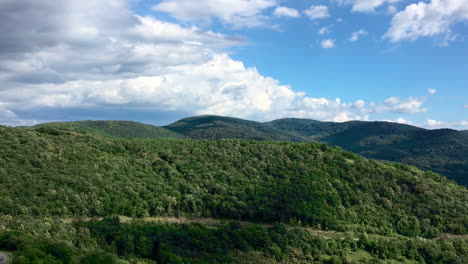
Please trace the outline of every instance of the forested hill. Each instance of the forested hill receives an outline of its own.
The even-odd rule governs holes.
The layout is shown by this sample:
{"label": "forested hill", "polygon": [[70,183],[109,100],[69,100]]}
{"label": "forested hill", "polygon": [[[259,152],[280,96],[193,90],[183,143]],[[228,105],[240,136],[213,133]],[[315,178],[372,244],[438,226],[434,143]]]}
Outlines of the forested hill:
{"label": "forested hill", "polygon": [[303,136],[284,130],[278,129],[272,126],[268,126],[263,123],[235,118],[230,117],[212,116],[197,116],[183,119],[163,127],[169,130],[182,134],[193,139],[207,139],[211,140],[226,139],[241,139],[264,140],[270,140],[294,142],[301,142],[306,140]]}
{"label": "forested hill", "polygon": [[[167,139],[117,138],[93,132],[55,127],[12,128],[0,126],[0,251],[14,255],[14,263],[301,263],[461,263],[467,256],[468,190],[440,175],[405,165],[380,163],[340,149],[317,143],[295,143],[231,139],[215,141],[183,139]],[[165,224],[158,222],[143,222],[146,217],[198,218],[202,220],[192,225]],[[142,221],[121,223],[117,217],[101,220],[88,218],[117,216],[142,217]],[[203,222],[204,218],[244,221],[210,226]],[[86,217],[90,221],[72,219]]]}
{"label": "forested hill", "polygon": [[284,119],[270,122],[275,128],[296,132],[308,140],[313,140],[339,146],[345,149],[369,158],[391,161],[413,165],[423,169],[440,173],[464,185],[468,185],[468,134],[450,129],[440,129],[430,130],[402,124],[383,122],[369,122],[353,121],[341,123],[321,122],[305,119]]}
{"label": "forested hill", "polygon": [[109,136],[128,138],[183,138],[216,140],[221,139],[248,139],[266,141],[307,142],[315,141],[337,146],[369,158],[397,162],[416,166],[425,170],[430,170],[444,175],[463,185],[468,186],[468,132],[448,129],[429,130],[408,125],[386,122],[373,122],[353,121],[341,123],[316,121],[308,119],[282,119],[264,123],[228,117],[212,116],[197,116],[183,119],[164,127],[160,127],[133,122],[119,121],[88,121],[42,124],[33,128],[52,129],[56,128],[83,131]]}
{"label": "forested hill", "polygon": [[0,127],[1,152],[0,177],[2,184],[0,192],[0,213],[15,215],[105,216],[110,215],[145,216],[150,215],[193,216],[251,220],[264,222],[287,221],[300,221],[305,224],[326,229],[349,230],[358,230],[384,234],[395,232],[408,235],[432,236],[439,232],[465,233],[468,220],[468,190],[439,175],[404,165],[379,163],[339,149],[316,143],[290,143],[235,140],[208,141],[170,139],[124,139],[110,138],[90,133],[61,130],[27,129]]}
{"label": "forested hill", "polygon": [[186,138],[184,135],[170,131],[161,127],[130,121],[76,121],[74,122],[65,122],[47,123],[34,126],[34,130],[43,131],[53,133],[54,130],[58,132],[62,131],[73,131],[95,133],[105,136],[124,138]]}
{"label": "forested hill", "polygon": [[240,138],[297,142],[305,142],[316,141],[338,146],[369,158],[397,162],[416,166],[423,169],[440,173],[463,185],[468,185],[468,136],[467,132],[445,129],[429,130],[403,124],[384,122],[375,122],[353,121],[340,123],[330,122],[324,122],[307,119],[283,119],[262,123],[226,117],[212,116],[202,116],[183,119],[165,127],[169,130],[183,134],[191,138],[206,139]]}

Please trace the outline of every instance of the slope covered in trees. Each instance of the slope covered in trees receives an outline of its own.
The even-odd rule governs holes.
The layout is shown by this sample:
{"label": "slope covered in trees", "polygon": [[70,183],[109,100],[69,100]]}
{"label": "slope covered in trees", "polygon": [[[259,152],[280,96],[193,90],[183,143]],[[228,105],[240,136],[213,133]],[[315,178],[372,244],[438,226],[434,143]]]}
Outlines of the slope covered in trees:
{"label": "slope covered in trees", "polygon": [[265,124],[258,122],[229,117],[211,116],[196,116],[182,119],[163,128],[182,134],[193,139],[206,139],[210,140],[227,139],[241,139],[264,140],[270,140],[296,142],[304,141],[303,137],[286,131],[280,130],[270,126],[265,126]]}
{"label": "slope covered in trees", "polygon": [[215,116],[203,116],[184,119],[165,127],[166,128],[194,139],[215,139],[238,138],[262,140],[274,140],[294,142],[307,142],[316,141],[338,146],[369,158],[391,161],[417,166],[423,169],[440,173],[454,180],[460,184],[468,185],[468,136],[467,132],[445,129],[429,130],[408,125],[386,122],[373,122],[353,121],[341,123],[329,122],[323,122],[307,119],[282,119],[264,123],[255,122],[239,119]]}
{"label": "slope covered in trees", "polygon": [[275,128],[294,131],[303,136],[332,145],[336,145],[353,152],[369,158],[398,162],[413,165],[423,169],[440,173],[464,185],[468,185],[468,135],[460,131],[449,129],[443,129],[429,130],[407,125],[387,122],[366,122],[354,121],[341,123],[325,122],[319,122],[311,120],[291,119],[284,119],[270,122]]}
{"label": "slope covered in trees", "polygon": [[49,133],[54,130],[59,131],[74,131],[96,133],[105,136],[124,138],[185,138],[185,136],[160,127],[131,121],[78,121],[74,122],[62,122],[41,124],[34,126],[34,129],[45,131],[49,130]]}
{"label": "slope covered in trees", "polygon": [[379,163],[342,150],[315,143],[289,143],[236,140],[211,141],[123,139],[107,138],[88,133],[66,132],[49,134],[40,129],[32,130],[1,127],[1,149],[0,171],[2,186],[0,201],[0,211],[4,214],[45,216],[52,215],[75,216],[100,216],[119,215],[136,216],[159,215],[178,215],[252,220],[265,222],[284,221],[296,221],[326,229],[359,230],[377,233],[409,233],[399,221],[404,219],[412,223],[414,234],[428,236],[433,232],[464,233],[467,220],[467,189],[447,180],[442,176],[404,165]]}
{"label": "slope covered in trees", "polygon": [[[379,260],[426,261],[433,263],[459,263],[466,254],[466,237],[445,238],[442,234],[466,235],[468,220],[468,190],[437,174],[398,164],[385,164],[364,158],[336,147],[315,143],[293,143],[240,140],[207,141],[203,140],[119,138],[105,136],[92,132],[56,127],[52,129],[0,127],[0,226],[0,250],[14,252],[16,263],[91,263],[94,258],[102,259],[101,263],[115,263],[117,258],[148,263],[306,263],[340,263],[353,260],[357,263],[375,263]],[[261,225],[226,224],[214,227],[197,224],[178,225],[146,222],[122,223],[113,219],[71,223],[65,219],[85,217],[107,217],[116,215],[135,217],[204,217],[255,222]],[[309,232],[308,228],[332,231],[339,235],[330,237],[332,233]],[[274,224],[279,222],[304,227],[300,229]]]}
{"label": "slope covered in trees", "polygon": [[159,221],[135,220],[131,222],[120,221],[117,217],[86,221],[78,220],[71,222],[55,218],[10,220],[0,222],[5,229],[0,231],[0,250],[8,250],[14,254],[14,262],[23,264],[38,263],[56,264],[65,263],[96,264],[139,263],[158,264],[191,263],[230,263],[247,264],[258,263],[262,264],[295,263],[365,263],[369,264],[384,263],[392,264],[399,263],[411,263],[464,264],[468,256],[468,239],[461,237],[446,237],[434,239],[427,239],[399,236],[383,236],[363,233],[343,232],[319,232],[300,227],[277,224],[270,226],[240,223],[235,221],[221,223],[216,225],[167,223]]}
{"label": "slope covered in trees", "polygon": [[402,124],[383,122],[373,122],[353,121],[341,123],[316,121],[308,119],[281,119],[263,123],[228,117],[212,116],[197,116],[183,119],[164,127],[159,127],[136,122],[120,121],[86,121],[42,124],[34,127],[45,130],[58,128],[64,130],[89,132],[107,136],[126,138],[183,138],[217,140],[222,139],[246,139],[266,141],[305,142],[320,142],[337,146],[369,158],[397,162],[415,166],[425,170],[430,170],[444,175],[463,185],[468,185],[468,132],[448,129],[429,130]]}

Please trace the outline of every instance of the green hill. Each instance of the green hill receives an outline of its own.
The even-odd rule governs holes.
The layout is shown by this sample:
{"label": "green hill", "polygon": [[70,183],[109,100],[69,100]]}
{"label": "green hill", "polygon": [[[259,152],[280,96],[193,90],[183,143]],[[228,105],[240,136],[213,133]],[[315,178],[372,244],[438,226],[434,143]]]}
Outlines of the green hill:
{"label": "green hill", "polygon": [[[14,253],[17,263],[94,263],[112,263],[117,258],[134,263],[263,263],[340,263],[357,259],[363,264],[386,260],[438,262],[461,261],[465,255],[468,214],[468,190],[437,174],[422,171],[406,165],[380,163],[337,148],[315,143],[294,143],[235,140],[208,141],[204,140],[119,138],[56,126],[52,129],[0,127],[0,227],[0,250]],[[198,218],[200,222],[179,225],[156,222],[132,222],[122,223],[115,219],[72,221],[82,217],[108,217],[117,215],[140,218],[155,217]],[[208,224],[206,218],[222,219],[248,222]]]}
{"label": "green hill", "polygon": [[130,121],[78,121],[74,122],[62,122],[41,124],[33,127],[35,129],[39,131],[56,130],[81,131],[100,134],[105,136],[109,136],[123,138],[185,138],[183,135],[175,133],[169,130],[156,126]]}
{"label": "green hill", "polygon": [[464,185],[468,185],[468,136],[465,132],[447,129],[429,130],[403,124],[384,122],[373,122],[353,121],[341,123],[329,122],[323,122],[307,119],[282,119],[264,123],[226,117],[214,116],[202,116],[183,119],[165,127],[170,130],[194,139],[232,139],[236,138],[262,140],[272,140],[294,142],[307,142],[316,141],[338,146],[369,158],[397,162],[417,166],[423,169],[440,173]]}
{"label": "green hill", "polygon": [[403,124],[384,122],[373,122],[353,121],[341,123],[315,121],[317,120],[291,118],[276,120],[264,123],[228,117],[216,116],[198,116],[183,119],[169,125],[162,127],[127,121],[86,121],[41,124],[31,128],[39,131],[54,130],[80,131],[112,137],[127,138],[182,138],[215,140],[224,139],[247,139],[265,141],[305,142],[319,142],[337,146],[369,158],[402,163],[415,166],[425,170],[430,170],[444,175],[460,184],[468,186],[468,134],[464,131],[445,129],[429,130]]}
{"label": "green hill", "polygon": [[416,166],[426,170],[431,170],[445,175],[461,184],[468,185],[468,135],[460,131],[445,129],[429,130],[407,125],[387,122],[364,122],[354,121],[342,123],[320,122],[309,120],[286,119],[270,122],[275,128],[296,131],[299,135],[308,137],[327,144],[339,146],[345,149],[369,158],[398,162]]}
{"label": "green hill", "polygon": [[183,119],[164,127],[165,128],[174,132],[182,134],[193,139],[206,139],[210,140],[227,139],[240,139],[267,140],[298,142],[303,141],[303,138],[287,131],[280,130],[269,126],[265,126],[263,123],[235,118],[218,116],[197,116]]}

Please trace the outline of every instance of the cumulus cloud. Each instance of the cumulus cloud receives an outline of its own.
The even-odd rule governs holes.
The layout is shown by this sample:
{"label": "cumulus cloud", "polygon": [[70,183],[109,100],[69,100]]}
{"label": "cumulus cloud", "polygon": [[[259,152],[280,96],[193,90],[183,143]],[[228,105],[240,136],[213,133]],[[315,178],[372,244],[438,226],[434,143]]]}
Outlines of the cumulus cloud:
{"label": "cumulus cloud", "polygon": [[465,130],[463,129],[468,129],[468,120],[458,121],[453,122],[449,122],[439,121],[431,119],[427,119],[424,125],[429,128],[435,129],[444,128],[451,128]]}
{"label": "cumulus cloud", "polygon": [[411,125],[414,123],[401,117],[398,118],[393,121],[398,123]]}
{"label": "cumulus cloud", "polygon": [[401,117],[399,117],[399,118],[391,120],[384,120],[384,121],[397,123],[410,125],[414,125],[414,123]]}
{"label": "cumulus cloud", "polygon": [[300,17],[300,13],[295,9],[282,6],[277,6],[279,7],[276,7],[273,14],[277,17],[289,17],[296,18]]}
{"label": "cumulus cloud", "polygon": [[353,42],[358,41],[361,36],[365,36],[369,33],[366,30],[362,29],[358,30],[360,31],[354,32],[352,33],[350,38],[349,40]]}
{"label": "cumulus cloud", "polygon": [[432,95],[436,94],[437,90],[432,88],[430,88],[429,90],[428,88],[428,93]]}
{"label": "cumulus cloud", "polygon": [[390,27],[383,37],[393,42],[398,42],[404,40],[408,40],[413,41],[421,37],[425,37],[442,36],[442,45],[446,45],[450,41],[456,39],[456,35],[452,31],[452,27],[459,22],[468,20],[468,0],[433,0],[429,3],[421,2],[408,5],[404,10],[397,13],[393,18]]}
{"label": "cumulus cloud", "polygon": [[398,10],[396,6],[394,5],[389,5],[387,8],[387,13],[393,15],[398,12]]}
{"label": "cumulus cloud", "polygon": [[321,47],[324,48],[334,48],[335,46],[335,41],[332,39],[324,39],[326,40],[322,40],[321,43]]}
{"label": "cumulus cloud", "polygon": [[343,4],[352,5],[352,11],[355,12],[374,12],[376,8],[377,8],[383,5],[391,3],[399,2],[401,0],[335,0],[336,3]]}
{"label": "cumulus cloud", "polygon": [[318,30],[318,34],[321,35],[329,34],[331,32],[331,28],[334,26],[332,25],[324,27],[323,27]]}
{"label": "cumulus cloud", "polygon": [[[261,75],[254,67],[246,67],[242,62],[230,58],[228,48],[244,44],[246,40],[198,28],[161,21],[153,17],[135,15],[128,9],[126,0],[64,1],[42,0],[40,5],[36,0],[3,0],[0,5],[0,24],[0,115],[0,124],[18,125],[33,124],[37,122],[64,120],[60,118],[49,117],[47,113],[74,112],[73,119],[100,117],[93,113],[114,112],[118,109],[124,113],[181,113],[185,115],[208,114],[219,114],[259,120],[268,120],[289,116],[337,121],[358,120],[367,120],[369,115],[386,112],[415,113],[423,111],[423,100],[410,98],[402,100],[395,97],[384,102],[368,103],[361,100],[352,102],[309,96],[273,78]],[[31,23],[23,22],[25,16]]]}
{"label": "cumulus cloud", "polygon": [[416,113],[427,112],[427,108],[422,108],[424,102],[424,98],[416,98],[410,97],[406,99],[402,100],[398,97],[391,97],[387,99],[381,104],[375,106],[374,111],[378,113],[386,112],[395,113],[404,113],[409,114]]}
{"label": "cumulus cloud", "polygon": [[190,0],[164,0],[154,6],[152,10],[170,13],[175,18],[186,21],[193,21],[210,22],[214,19],[218,19],[220,22],[237,27],[254,27],[263,26],[266,20],[266,16],[262,14],[265,10],[273,7],[277,5],[277,0],[200,0],[196,1]]}
{"label": "cumulus cloud", "polygon": [[312,20],[316,19],[325,18],[330,16],[329,14],[328,7],[323,5],[312,5],[311,7],[304,11],[304,14]]}

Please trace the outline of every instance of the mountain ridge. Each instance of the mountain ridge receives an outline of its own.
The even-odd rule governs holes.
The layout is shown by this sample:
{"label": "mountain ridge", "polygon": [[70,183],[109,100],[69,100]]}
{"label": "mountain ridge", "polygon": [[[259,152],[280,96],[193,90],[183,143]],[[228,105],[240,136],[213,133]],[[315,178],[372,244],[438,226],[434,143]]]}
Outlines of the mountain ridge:
{"label": "mountain ridge", "polygon": [[[28,128],[13,128],[0,126],[0,228],[0,250],[13,253],[17,263],[301,263],[461,263],[466,257],[468,210],[468,189],[440,175],[411,166],[368,159],[343,149],[316,142],[295,143],[274,141],[237,139],[205,140],[162,138],[124,138],[130,135],[119,126],[113,126],[122,138],[65,124],[55,124]],[[179,224],[143,220],[162,218],[170,219],[201,219],[192,223]],[[213,226],[209,219],[217,219]]]}
{"label": "mountain ridge", "polygon": [[402,163],[416,166],[423,169],[440,173],[466,186],[468,185],[468,134],[464,131],[459,131],[451,129],[437,129],[431,130],[404,124],[382,121],[350,121],[341,123],[295,118],[287,118],[264,122],[259,122],[230,117],[207,115],[184,118],[165,126],[154,126],[136,122],[120,121],[85,121],[42,124],[31,128],[38,129],[45,127],[56,129],[75,129],[79,127],[91,133],[95,132],[105,135],[126,138],[185,138],[211,140],[228,139],[245,139],[265,141],[304,142],[319,142],[340,147],[366,157],[376,159]]}

